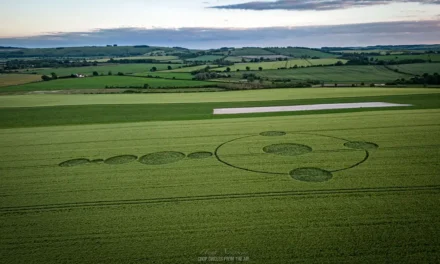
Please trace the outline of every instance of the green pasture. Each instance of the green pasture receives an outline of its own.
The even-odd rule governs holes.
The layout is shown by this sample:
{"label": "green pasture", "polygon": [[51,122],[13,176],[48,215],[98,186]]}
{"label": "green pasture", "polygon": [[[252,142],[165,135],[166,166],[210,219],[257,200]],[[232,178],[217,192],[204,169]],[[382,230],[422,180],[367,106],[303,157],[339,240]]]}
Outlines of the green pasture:
{"label": "green pasture", "polygon": [[112,86],[115,88],[131,88],[128,86],[142,86],[147,83],[151,88],[184,87],[197,87],[209,85],[213,85],[212,82],[186,80],[174,80],[153,78],[149,78],[129,76],[100,76],[96,77],[78,78],[63,79],[20,85],[1,88],[0,92],[34,91],[62,90],[73,89],[103,89],[107,86]]}
{"label": "green pasture", "polygon": [[[382,66],[339,66],[317,67],[313,67],[293,69],[272,70],[257,72],[256,75],[262,77],[273,79],[309,80],[317,80],[329,83],[384,83],[388,81],[393,81],[399,78],[407,78],[408,75],[397,73]],[[249,72],[241,72],[230,73],[236,78],[241,78],[244,73],[251,73]]]}
{"label": "green pasture", "polygon": [[[254,263],[413,263],[437,263],[440,247],[439,158],[440,109],[396,110],[231,119],[103,124],[52,126],[51,120],[59,118],[57,110],[36,116],[47,126],[0,129],[0,189],[0,255],[3,263],[195,263],[233,259]],[[102,120],[124,111],[118,105],[97,114],[98,109],[77,109],[71,113],[70,119],[92,115]],[[152,108],[144,114],[172,111],[167,108]],[[409,98],[392,99],[404,103]],[[188,110],[185,117],[189,117],[194,113]],[[20,115],[23,123],[29,121]]]}
{"label": "green pasture", "polygon": [[187,61],[191,61],[208,62],[212,62],[216,60],[224,58],[224,56],[216,55],[203,55],[205,56],[200,56],[195,58],[187,59]]}

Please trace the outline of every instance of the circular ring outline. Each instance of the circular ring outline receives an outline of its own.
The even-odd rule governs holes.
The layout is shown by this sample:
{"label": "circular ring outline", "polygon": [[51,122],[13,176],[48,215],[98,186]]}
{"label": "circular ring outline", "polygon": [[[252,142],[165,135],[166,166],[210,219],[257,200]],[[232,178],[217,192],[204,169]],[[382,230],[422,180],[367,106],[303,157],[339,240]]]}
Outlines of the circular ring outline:
{"label": "circular ring outline", "polygon": [[[285,173],[281,173],[262,171],[245,168],[235,165],[232,164],[222,159],[218,153],[221,148],[226,145],[235,141],[242,140],[240,139],[255,137],[261,135],[259,134],[257,135],[250,135],[237,138],[230,140],[219,145],[215,150],[214,154],[217,160],[222,163],[233,168],[250,172],[261,173],[265,174],[278,175],[284,175],[289,174],[289,172]],[[334,173],[346,170],[351,169],[360,165],[367,161],[370,155],[368,151],[369,150],[363,150],[365,151],[365,155],[364,159],[357,163],[347,168],[344,168],[336,170],[329,171],[329,172]],[[352,141],[346,139],[332,136],[318,134],[306,133],[300,133],[302,132],[294,133],[286,132],[286,136],[288,134],[297,134],[312,135],[325,137],[332,138],[340,140],[347,142],[351,142]]]}

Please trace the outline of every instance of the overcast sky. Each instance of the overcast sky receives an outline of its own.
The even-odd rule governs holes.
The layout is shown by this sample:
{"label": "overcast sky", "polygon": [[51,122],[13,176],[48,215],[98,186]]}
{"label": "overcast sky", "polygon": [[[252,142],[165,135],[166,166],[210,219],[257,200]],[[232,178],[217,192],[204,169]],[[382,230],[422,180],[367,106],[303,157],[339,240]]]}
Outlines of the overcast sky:
{"label": "overcast sky", "polygon": [[[253,1],[221,0],[123,0],[81,0],[71,1],[49,0],[0,0],[0,45],[39,46],[102,45],[106,43],[163,45],[170,46],[186,46],[198,48],[229,46],[281,46],[285,45],[310,47],[385,44],[440,43],[440,0],[347,0],[304,0]],[[267,35],[272,32],[271,37]]]}

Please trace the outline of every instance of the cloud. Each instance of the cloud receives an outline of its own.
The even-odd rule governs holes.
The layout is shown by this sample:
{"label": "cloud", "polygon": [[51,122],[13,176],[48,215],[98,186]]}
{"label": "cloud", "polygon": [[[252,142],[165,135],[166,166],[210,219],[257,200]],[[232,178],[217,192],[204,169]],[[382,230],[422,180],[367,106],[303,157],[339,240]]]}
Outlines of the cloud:
{"label": "cloud", "polygon": [[297,0],[279,0],[275,1],[269,2],[256,1],[239,4],[216,6],[210,8],[225,9],[261,10],[294,10],[298,11],[307,10],[328,10],[345,9],[357,7],[365,7],[369,6],[389,4],[394,3],[410,3],[408,2],[427,4],[440,4],[440,0],[303,0],[305,1]]}
{"label": "cloud", "polygon": [[239,29],[233,28],[190,28],[168,29],[123,28],[99,29],[89,32],[56,33],[30,37],[16,38],[0,38],[0,46],[41,47],[84,46],[113,44],[124,45],[177,46],[192,48],[216,48],[226,46],[236,47],[249,46],[302,46],[311,47],[334,46],[357,46],[376,45],[423,44],[440,43],[439,20],[429,20],[428,21],[412,22],[408,21],[356,24],[329,26],[279,27]]}

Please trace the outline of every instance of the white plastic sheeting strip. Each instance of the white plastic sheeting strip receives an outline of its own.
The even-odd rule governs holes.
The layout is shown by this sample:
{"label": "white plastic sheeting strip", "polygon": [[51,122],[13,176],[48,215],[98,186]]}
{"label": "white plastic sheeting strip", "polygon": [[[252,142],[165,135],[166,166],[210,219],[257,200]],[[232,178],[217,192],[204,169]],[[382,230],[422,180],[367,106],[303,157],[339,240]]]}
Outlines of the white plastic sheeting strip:
{"label": "white plastic sheeting strip", "polygon": [[240,108],[230,108],[214,109],[214,115],[233,114],[261,113],[282,112],[306,111],[321,110],[344,109],[370,108],[393,107],[398,107],[413,106],[409,104],[398,104],[382,102],[366,102],[364,103],[349,103],[327,104],[301,105],[291,106],[258,107]]}

